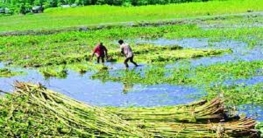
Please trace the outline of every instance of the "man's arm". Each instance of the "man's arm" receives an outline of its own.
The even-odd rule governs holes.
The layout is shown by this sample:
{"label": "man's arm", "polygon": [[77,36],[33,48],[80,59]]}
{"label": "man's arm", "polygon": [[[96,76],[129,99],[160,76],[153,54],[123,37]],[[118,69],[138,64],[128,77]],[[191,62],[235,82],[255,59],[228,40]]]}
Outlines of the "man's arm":
{"label": "man's arm", "polygon": [[98,52],[99,49],[98,46],[96,46],[93,51],[92,56],[94,56],[96,52]]}
{"label": "man's arm", "polygon": [[91,57],[90,61],[91,59],[91,62],[94,56],[97,51],[97,46],[96,46],[93,51]]}
{"label": "man's arm", "polygon": [[124,49],[122,47],[121,52],[121,54],[124,55]]}
{"label": "man's arm", "polygon": [[120,51],[123,56],[124,54],[124,48],[121,44],[120,49]]}
{"label": "man's arm", "polygon": [[106,47],[104,45],[104,50],[106,58],[108,58],[108,51]]}

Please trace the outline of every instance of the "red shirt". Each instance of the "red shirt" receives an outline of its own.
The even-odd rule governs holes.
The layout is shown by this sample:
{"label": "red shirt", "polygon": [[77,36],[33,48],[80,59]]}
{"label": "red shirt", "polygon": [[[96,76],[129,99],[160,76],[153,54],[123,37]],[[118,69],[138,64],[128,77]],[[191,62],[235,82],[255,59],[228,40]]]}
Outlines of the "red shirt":
{"label": "red shirt", "polygon": [[105,53],[107,50],[105,46],[103,46],[99,45],[95,47],[94,52],[95,53],[96,53],[100,56],[105,56]]}

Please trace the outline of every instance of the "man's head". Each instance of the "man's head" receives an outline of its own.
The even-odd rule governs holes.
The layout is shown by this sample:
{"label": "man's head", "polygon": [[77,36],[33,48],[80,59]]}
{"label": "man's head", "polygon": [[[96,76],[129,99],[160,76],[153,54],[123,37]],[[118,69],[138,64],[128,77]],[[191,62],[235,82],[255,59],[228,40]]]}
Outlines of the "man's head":
{"label": "man's head", "polygon": [[101,43],[100,41],[97,46],[102,47],[103,45],[102,41]]}
{"label": "man's head", "polygon": [[119,40],[118,42],[120,45],[124,43],[124,41],[123,40]]}

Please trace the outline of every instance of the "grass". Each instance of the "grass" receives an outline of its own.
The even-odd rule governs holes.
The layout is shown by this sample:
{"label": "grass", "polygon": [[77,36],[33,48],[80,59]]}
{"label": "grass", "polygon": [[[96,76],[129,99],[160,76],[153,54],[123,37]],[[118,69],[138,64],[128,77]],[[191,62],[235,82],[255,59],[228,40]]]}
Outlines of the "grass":
{"label": "grass", "polygon": [[262,105],[263,101],[263,83],[259,83],[257,84],[252,85],[240,84],[234,84],[227,86],[222,86],[216,85],[213,87],[208,88],[208,94],[210,98],[221,93],[222,94],[223,94],[225,98],[228,105],[232,105],[232,106],[249,104],[260,105]]}
{"label": "grass", "polygon": [[203,2],[187,3],[179,4],[161,5],[157,5],[134,7],[127,7],[105,6],[107,5],[99,6],[90,6],[84,7],[70,8],[62,9],[64,8],[47,9],[44,14],[22,16],[20,15],[4,17],[0,17],[0,32],[26,30],[60,29],[75,26],[96,26],[99,24],[107,24],[127,22],[134,22],[132,23],[141,22],[158,21],[175,19],[189,17],[207,16],[216,15],[228,14],[241,13],[247,12],[248,10],[255,11],[262,11],[263,9],[262,7],[263,3],[261,0],[255,0],[252,2],[249,0],[242,0],[238,1],[234,0],[229,0],[227,1],[215,1]]}
{"label": "grass", "polygon": [[263,122],[260,123],[259,122],[256,126],[256,130],[257,128],[261,133],[261,135],[259,136],[263,137]]}

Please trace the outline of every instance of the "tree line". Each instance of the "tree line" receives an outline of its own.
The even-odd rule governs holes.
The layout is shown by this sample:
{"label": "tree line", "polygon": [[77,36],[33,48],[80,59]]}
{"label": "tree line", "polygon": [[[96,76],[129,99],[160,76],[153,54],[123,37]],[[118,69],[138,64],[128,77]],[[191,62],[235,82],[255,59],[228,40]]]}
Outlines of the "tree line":
{"label": "tree line", "polygon": [[208,0],[0,0],[0,13],[10,13],[8,14],[19,13],[26,14],[26,13],[31,11],[34,6],[39,6],[39,7],[44,9],[52,7],[59,7],[62,5],[77,5],[81,6],[92,5],[103,5],[108,4],[106,5],[125,6],[137,6],[146,5],[165,4],[176,3],[195,2],[201,2],[210,1]]}

